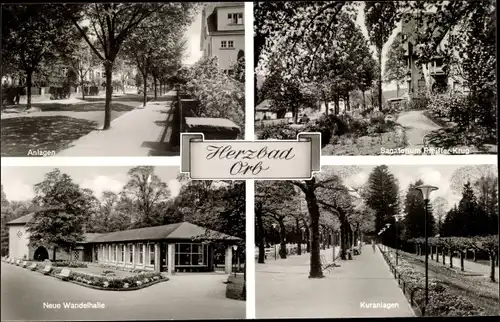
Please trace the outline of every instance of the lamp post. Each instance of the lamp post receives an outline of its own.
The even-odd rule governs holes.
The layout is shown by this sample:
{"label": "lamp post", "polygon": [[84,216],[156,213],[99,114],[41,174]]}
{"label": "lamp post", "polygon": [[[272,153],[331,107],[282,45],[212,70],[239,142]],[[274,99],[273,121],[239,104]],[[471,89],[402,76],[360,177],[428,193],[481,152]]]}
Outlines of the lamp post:
{"label": "lamp post", "polygon": [[399,243],[398,226],[398,222],[401,217],[401,215],[394,215],[395,221],[396,239],[396,267],[398,264],[398,257]]}
{"label": "lamp post", "polygon": [[[274,244],[274,248],[275,252],[274,251],[275,255],[275,260],[277,260],[277,246],[275,242]],[[275,223],[273,223],[272,226],[275,231],[277,227],[277,224]]]}
{"label": "lamp post", "polygon": [[238,259],[238,256],[237,251],[238,247],[237,245],[233,245],[232,247],[234,252],[235,252],[235,259],[236,259],[233,264],[234,268],[233,270],[234,272],[234,277],[236,277],[236,260]]}
{"label": "lamp post", "polygon": [[426,307],[428,304],[428,241],[427,226],[428,206],[430,194],[433,191],[439,189],[433,186],[427,185],[422,185],[415,188],[415,189],[421,191],[424,202],[425,214],[424,228],[425,242],[425,301]]}

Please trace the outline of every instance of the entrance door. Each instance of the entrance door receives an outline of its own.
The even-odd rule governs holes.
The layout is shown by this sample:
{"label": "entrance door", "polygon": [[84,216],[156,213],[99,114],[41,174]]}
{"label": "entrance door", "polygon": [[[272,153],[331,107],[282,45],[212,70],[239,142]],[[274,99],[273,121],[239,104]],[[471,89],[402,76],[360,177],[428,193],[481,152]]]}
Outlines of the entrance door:
{"label": "entrance door", "polygon": [[168,269],[167,261],[168,249],[167,244],[166,242],[162,242],[160,245],[160,262],[161,268],[160,266],[160,271],[167,271]]}
{"label": "entrance door", "polygon": [[37,261],[43,261],[49,258],[48,252],[45,247],[41,246],[37,248],[34,253],[34,259]]}

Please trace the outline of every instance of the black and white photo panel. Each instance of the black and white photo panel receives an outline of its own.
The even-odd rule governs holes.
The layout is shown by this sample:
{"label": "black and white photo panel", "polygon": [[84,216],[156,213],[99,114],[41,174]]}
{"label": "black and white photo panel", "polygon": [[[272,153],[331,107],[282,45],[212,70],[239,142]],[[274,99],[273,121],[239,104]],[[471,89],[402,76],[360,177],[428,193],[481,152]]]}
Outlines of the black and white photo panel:
{"label": "black and white photo panel", "polygon": [[2,167],[1,317],[3,321],[24,321],[47,320],[51,321],[92,320],[103,321],[193,319],[244,319],[246,315],[245,232],[245,183],[241,181],[192,181],[180,173],[178,167],[123,166],[107,167],[90,166],[36,167]]}
{"label": "black and white photo panel", "polygon": [[322,155],[444,155],[497,154],[496,11],[495,1],[460,1],[295,1],[277,2],[263,1],[254,3],[255,93],[255,134],[257,139],[295,139],[298,132],[322,132]]}
{"label": "black and white photo panel", "polygon": [[326,166],[309,181],[257,181],[255,188],[255,310],[256,318],[340,318],[371,317],[472,316],[499,315],[498,234],[498,171],[496,165],[380,165],[372,166]]}
{"label": "black and white photo panel", "polygon": [[201,2],[117,3],[48,3],[2,4],[2,44],[1,155],[10,157],[73,156],[112,157],[179,156],[180,133],[189,132],[203,133],[206,139],[244,139],[245,100],[244,73],[245,68],[244,53],[245,47],[244,2],[205,3]]}

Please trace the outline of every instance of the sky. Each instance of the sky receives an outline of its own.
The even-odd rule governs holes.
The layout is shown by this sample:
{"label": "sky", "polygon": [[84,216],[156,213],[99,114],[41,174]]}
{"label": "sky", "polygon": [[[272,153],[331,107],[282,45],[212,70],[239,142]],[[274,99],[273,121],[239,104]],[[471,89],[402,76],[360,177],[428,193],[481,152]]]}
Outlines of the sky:
{"label": "sky", "polygon": [[200,10],[196,16],[196,17],[191,25],[187,30],[185,34],[185,37],[187,41],[186,46],[185,56],[182,64],[190,65],[195,63],[201,58],[203,53],[200,49],[201,26],[202,14],[202,10]]}
{"label": "sky", "polygon": [[[454,171],[464,166],[462,165],[388,165],[389,170],[399,182],[399,188],[405,192],[406,192],[410,183],[413,183],[420,179],[426,184],[432,185],[438,187],[438,190],[432,192],[430,197],[431,201],[438,196],[445,198],[448,202],[448,209],[452,208],[454,204],[460,201],[461,195],[454,192],[451,188],[451,179]],[[358,187],[367,182],[370,174],[375,166],[358,166],[363,170],[345,180],[346,185],[353,187]]]}
{"label": "sky", "polygon": [[[90,166],[88,167],[58,167],[62,172],[71,176],[72,180],[83,188],[91,189],[96,197],[100,198],[103,191],[108,190],[119,193],[127,181],[127,172],[133,167],[125,167],[121,166],[115,167],[98,167]],[[53,170],[53,167],[1,167],[1,180],[5,194],[8,200],[22,201],[31,199],[35,196],[33,188],[34,185],[43,181],[45,174]],[[171,197],[177,196],[181,188],[181,184],[176,179],[180,169],[177,165],[172,167],[155,167],[155,174],[159,176],[161,180],[167,183],[171,192]]]}

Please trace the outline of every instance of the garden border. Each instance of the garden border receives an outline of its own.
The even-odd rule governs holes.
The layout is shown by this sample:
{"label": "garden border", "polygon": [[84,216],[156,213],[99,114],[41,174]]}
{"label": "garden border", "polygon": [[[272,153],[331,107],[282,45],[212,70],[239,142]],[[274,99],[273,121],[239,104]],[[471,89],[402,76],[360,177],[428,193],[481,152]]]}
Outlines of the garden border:
{"label": "garden border", "polygon": [[[152,286],[159,283],[164,282],[171,280],[167,277],[158,280],[154,280],[154,281],[144,285],[131,287],[127,288],[108,288],[91,285],[83,283],[73,280],[69,280],[66,282],[70,282],[81,286],[98,290],[107,291],[132,291],[141,289]],[[54,277],[54,276],[49,274],[49,275]]]}

